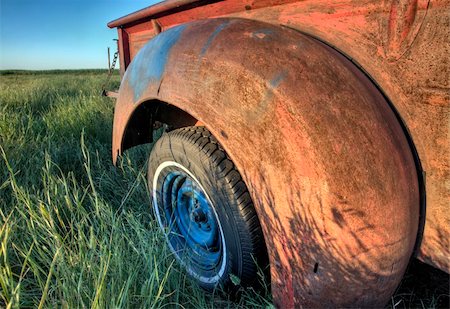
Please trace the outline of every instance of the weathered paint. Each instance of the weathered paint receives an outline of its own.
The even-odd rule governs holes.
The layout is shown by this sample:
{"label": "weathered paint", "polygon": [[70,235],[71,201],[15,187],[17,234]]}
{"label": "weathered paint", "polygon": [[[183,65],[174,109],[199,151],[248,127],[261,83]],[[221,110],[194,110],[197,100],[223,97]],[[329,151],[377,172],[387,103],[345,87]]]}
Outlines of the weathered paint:
{"label": "weathered paint", "polygon": [[184,24],[164,32],[157,36],[144,46],[134,59],[130,66],[130,68],[125,75],[124,79],[128,79],[133,86],[134,92],[134,97],[135,101],[142,96],[143,92],[148,88],[150,84],[155,84],[159,85],[161,82],[165,68],[171,49],[178,40],[185,27]]}
{"label": "weathered paint", "polygon": [[[114,117],[113,158],[122,151],[122,138],[129,119],[139,103],[154,99],[169,103],[190,113],[216,136],[238,168],[249,189],[262,225],[271,262],[272,288],[275,303],[280,307],[381,306],[387,301],[402,277],[413,249],[418,226],[419,200],[418,178],[411,150],[401,125],[385,98],[367,77],[351,62],[331,48],[295,30],[244,19],[214,19],[185,24],[185,28],[169,53],[164,72],[164,82],[160,85],[153,83],[136,98],[135,84],[128,78],[123,79]],[[202,58],[198,56],[216,29],[225,22],[229,22],[215,37]],[[261,28],[271,30],[264,40],[251,34],[260,33]]]}
{"label": "weathered paint", "polygon": [[211,45],[213,41],[219,34],[228,24],[229,20],[223,22],[223,23],[216,27],[212,33],[208,38],[205,44],[202,48],[200,53],[200,57],[203,57],[208,49]]}
{"label": "weathered paint", "polygon": [[[323,0],[258,0],[231,0],[214,2],[189,0],[169,0],[113,22],[110,27],[123,26],[127,33],[139,33],[144,28],[151,28],[150,19],[156,18],[163,29],[168,29],[176,25],[196,20],[220,17],[239,17],[292,28],[320,39],[345,54],[371,76],[398,112],[406,127],[420,159],[426,186],[422,196],[422,207],[426,209],[426,222],[418,253],[419,258],[445,271],[450,272],[450,214],[448,210],[450,191],[450,165],[448,159],[450,155],[449,131],[450,115],[449,55],[450,51],[449,0],[366,0],[362,1],[346,0],[337,1]],[[126,66],[130,58],[127,48],[139,48],[140,44],[125,38],[120,45],[125,47],[121,55],[121,67]],[[277,53],[276,46],[270,56]],[[256,34],[261,29],[254,29]]]}
{"label": "weathered paint", "polygon": [[252,36],[259,39],[268,39],[268,35],[269,36],[273,34],[273,31],[269,29],[260,29],[252,33]]}
{"label": "weathered paint", "polygon": [[270,84],[272,89],[278,87],[283,80],[287,76],[287,72],[285,71],[283,71],[279,73],[269,82]]}
{"label": "weathered paint", "polygon": [[420,1],[420,6],[428,8],[430,4],[430,0],[398,0],[396,1],[392,1],[390,9],[387,33],[387,39],[385,45],[386,46],[385,51],[387,56],[392,60],[397,60],[403,56],[417,36],[418,32],[424,21],[425,15],[417,16],[418,9]]}

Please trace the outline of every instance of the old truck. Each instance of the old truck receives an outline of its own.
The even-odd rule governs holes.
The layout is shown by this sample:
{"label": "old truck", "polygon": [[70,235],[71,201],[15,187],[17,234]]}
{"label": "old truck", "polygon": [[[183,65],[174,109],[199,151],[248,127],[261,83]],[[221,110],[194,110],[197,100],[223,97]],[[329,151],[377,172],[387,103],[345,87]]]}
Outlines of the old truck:
{"label": "old truck", "polygon": [[148,185],[153,197],[149,203],[174,255],[190,276],[206,289],[222,288],[232,290],[231,275],[238,276],[242,285],[256,284],[257,271],[268,265],[274,302],[278,307],[381,306],[387,302],[401,280],[410,259],[414,256],[449,273],[449,185],[449,70],[449,0],[302,0],[228,0],[224,1],[168,0],[110,22],[109,28],[117,28],[120,66],[122,78],[114,113],[112,156],[114,162],[128,148],[152,141],[154,129],[163,127],[165,132],[154,145],[148,162]]}

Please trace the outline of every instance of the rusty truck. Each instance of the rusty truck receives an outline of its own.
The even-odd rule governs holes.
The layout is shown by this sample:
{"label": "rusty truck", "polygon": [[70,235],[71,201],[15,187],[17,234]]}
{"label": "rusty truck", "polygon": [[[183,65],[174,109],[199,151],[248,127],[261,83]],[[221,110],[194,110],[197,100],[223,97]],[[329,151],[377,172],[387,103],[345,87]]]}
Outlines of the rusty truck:
{"label": "rusty truck", "polygon": [[173,254],[190,276],[203,288],[233,290],[232,275],[244,286],[256,284],[257,272],[268,267],[274,304],[279,307],[384,306],[398,285],[412,256],[449,273],[450,180],[449,173],[449,107],[450,1],[446,0],[224,0],[167,0],[110,22],[109,28],[117,28],[121,82],[118,92],[108,92],[117,97],[114,115],[112,150],[113,163],[128,148],[152,141],[156,128],[164,131],[151,150],[148,163],[148,184],[151,194],[149,204]]}

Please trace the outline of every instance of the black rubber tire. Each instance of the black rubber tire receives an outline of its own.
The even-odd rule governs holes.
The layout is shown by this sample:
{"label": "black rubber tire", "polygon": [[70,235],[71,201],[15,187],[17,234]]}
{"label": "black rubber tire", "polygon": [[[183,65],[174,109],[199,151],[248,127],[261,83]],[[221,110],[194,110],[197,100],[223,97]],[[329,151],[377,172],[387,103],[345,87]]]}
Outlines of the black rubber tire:
{"label": "black rubber tire", "polygon": [[[164,134],[155,144],[150,155],[148,167],[148,184],[153,197],[153,184],[156,170],[165,162],[175,162],[185,167],[195,176],[210,198],[221,226],[226,245],[226,251],[225,270],[218,281],[211,283],[205,283],[192,276],[200,286],[210,291],[219,287],[229,292],[236,291],[236,282],[243,286],[255,286],[259,285],[257,272],[262,269],[267,276],[268,258],[263,235],[259,221],[247,188],[235,166],[218,142],[205,127],[185,127]],[[155,183],[160,182],[158,174]],[[188,265],[184,265],[186,269]]]}

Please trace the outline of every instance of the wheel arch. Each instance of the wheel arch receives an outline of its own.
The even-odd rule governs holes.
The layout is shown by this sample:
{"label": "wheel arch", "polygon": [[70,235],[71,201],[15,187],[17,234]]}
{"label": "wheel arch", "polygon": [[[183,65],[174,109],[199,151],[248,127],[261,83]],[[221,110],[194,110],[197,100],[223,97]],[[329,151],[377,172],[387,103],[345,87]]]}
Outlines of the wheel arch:
{"label": "wheel arch", "polygon": [[163,124],[167,124],[171,129],[175,129],[183,127],[198,125],[199,121],[194,117],[185,111],[175,106],[157,99],[147,99],[135,105],[137,106],[130,115],[121,138],[120,145],[121,152],[138,145],[148,143],[153,141],[153,130]]}
{"label": "wheel arch", "polygon": [[330,44],[321,38],[306,32],[300,31],[294,28],[287,27],[295,31],[298,31],[303,34],[311,37],[319,41],[323,44],[334,50],[347,59],[369,79],[384,98],[386,102],[394,114],[403,131],[404,135],[408,142],[412,156],[413,156],[417,173],[417,177],[420,194],[420,215],[417,236],[412,257],[417,257],[419,254],[420,247],[422,243],[426,219],[427,200],[426,195],[426,175],[422,166],[422,162],[411,132],[406,122],[392,100],[386,93],[374,77],[353,57],[337,47]]}
{"label": "wheel arch", "polygon": [[[124,131],[138,105],[143,104],[149,107],[167,104],[184,111],[178,115],[201,121],[221,143],[240,171],[251,193],[264,230],[271,260],[275,302],[281,306],[291,306],[298,302],[308,306],[353,304],[359,294],[360,305],[383,304],[400,280],[414,246],[418,220],[414,208],[418,206],[419,193],[415,163],[408,139],[398,118],[386,98],[358,67],[333,49],[296,31],[249,20],[233,19],[217,19],[186,24],[166,31],[150,42],[135,58],[124,76],[115,112],[113,144],[113,158],[122,151]],[[362,286],[378,291],[376,298],[366,297],[355,289]],[[344,260],[358,255],[358,263],[352,266],[345,265]],[[389,215],[384,223],[374,214],[381,211]],[[345,278],[339,287],[324,281]],[[393,263],[382,260],[388,255],[397,262]],[[289,183],[288,189],[281,187],[282,183]],[[347,291],[354,291],[352,300]],[[374,272],[378,276],[376,280],[371,279]],[[377,162],[377,166],[370,166],[369,162]],[[396,231],[388,235],[390,229]]]}

